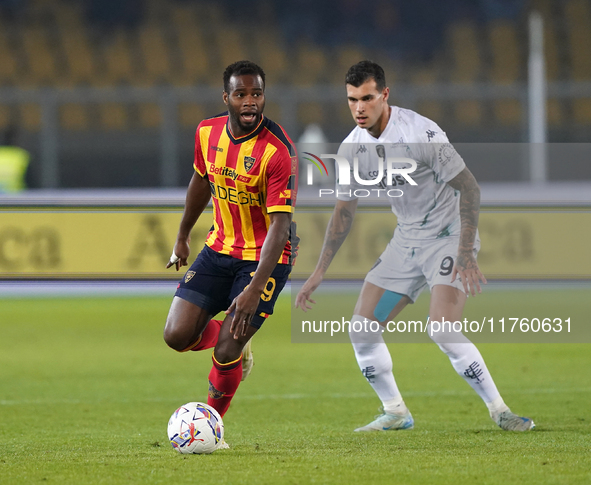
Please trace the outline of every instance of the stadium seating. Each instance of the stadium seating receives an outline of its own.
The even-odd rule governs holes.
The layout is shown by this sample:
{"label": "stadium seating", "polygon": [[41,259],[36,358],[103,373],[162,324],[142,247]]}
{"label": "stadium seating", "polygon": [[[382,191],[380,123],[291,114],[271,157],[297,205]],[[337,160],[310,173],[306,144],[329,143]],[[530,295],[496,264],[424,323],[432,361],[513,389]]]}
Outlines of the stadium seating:
{"label": "stadium seating", "polygon": [[[449,82],[465,85],[475,84],[479,79],[482,73],[482,51],[478,34],[478,29],[475,23],[464,20],[449,26],[448,38],[451,54],[451,69]],[[454,108],[455,119],[460,124],[472,126],[478,125],[482,122],[483,116],[482,102],[475,100],[460,100],[455,103]]]}
{"label": "stadium seating", "polygon": [[[560,61],[558,29],[554,21],[553,2],[550,0],[540,0],[535,6],[542,16],[544,20],[544,42],[546,71],[549,82],[559,80],[561,72],[561,65]],[[551,97],[548,101],[548,121],[550,125],[558,125],[564,121],[564,110],[563,103],[559,100]]]}
{"label": "stadium seating", "polygon": [[[588,1],[584,0],[571,0],[566,4],[565,11],[565,19],[567,23],[569,36],[571,75],[572,79],[579,81],[587,80],[591,79],[591,57],[588,52],[591,52],[591,31],[589,27],[591,20],[591,8]],[[591,99],[580,99],[575,101],[572,106],[573,117],[576,122],[586,124],[591,123]]]}
{"label": "stadium seating", "polygon": [[[522,74],[523,58],[519,50],[516,28],[513,24],[505,20],[490,22],[488,29],[489,43],[491,50],[491,64],[489,77],[494,84],[501,85],[510,85],[524,78]],[[512,99],[494,101],[493,110],[495,120],[504,125],[519,125],[522,119],[522,108],[519,100]]]}
{"label": "stadium seating", "polygon": [[9,34],[7,26],[4,22],[0,22],[0,85],[10,85],[14,84],[17,78],[17,62],[10,44],[9,38]]}
{"label": "stadium seating", "polygon": [[[341,85],[346,67],[367,55],[386,64],[390,83],[401,81],[423,86],[441,83],[509,85],[526,81],[527,72],[527,17],[483,20],[469,15],[449,23],[442,43],[434,43],[432,60],[395,59],[392,50],[382,52],[365,39],[356,44],[336,45],[307,37],[303,40],[286,38],[271,1],[261,0],[254,2],[266,28],[253,29],[243,26],[230,1],[202,2],[146,0],[144,12],[138,12],[138,25],[117,25],[110,29],[94,23],[85,12],[84,3],[70,0],[31,0],[15,21],[0,12],[0,86],[17,86],[21,88],[95,86],[171,86],[219,85],[222,67],[240,58],[251,58],[264,66],[273,84],[291,84],[295,86],[311,86],[319,84]],[[587,81],[591,79],[591,9],[589,0],[535,0],[530,5],[542,13],[545,20],[546,65],[549,80]],[[155,103],[125,104],[106,103],[95,106],[69,103],[60,107],[60,124],[64,130],[158,128],[162,118],[159,107]],[[418,100],[414,108],[439,121],[444,117],[459,125],[478,126],[488,120],[508,128],[521,125],[525,108],[518,99],[503,99],[492,102],[468,99],[452,102]],[[591,123],[591,98],[569,102],[550,98],[548,115],[551,126],[567,121],[583,125]],[[39,130],[41,108],[29,102],[16,106],[0,105],[0,128],[15,122],[27,130]],[[298,108],[299,123],[331,123],[327,113],[334,111],[330,103],[309,103]],[[181,105],[179,109],[179,126],[192,126],[206,111],[202,105]],[[388,18],[395,22],[396,13],[388,2],[377,2],[377,7]]]}

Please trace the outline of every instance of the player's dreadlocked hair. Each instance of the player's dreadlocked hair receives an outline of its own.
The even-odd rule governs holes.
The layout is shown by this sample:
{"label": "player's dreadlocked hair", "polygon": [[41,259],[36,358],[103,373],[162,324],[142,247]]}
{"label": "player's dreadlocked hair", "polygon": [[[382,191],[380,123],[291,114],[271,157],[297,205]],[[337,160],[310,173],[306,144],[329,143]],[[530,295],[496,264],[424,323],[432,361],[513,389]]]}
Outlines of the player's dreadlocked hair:
{"label": "player's dreadlocked hair", "polygon": [[363,60],[352,66],[346,74],[345,83],[357,87],[369,80],[374,79],[376,83],[377,90],[380,91],[386,87],[385,74],[383,68],[375,62],[368,60]]}
{"label": "player's dreadlocked hair", "polygon": [[225,70],[223,74],[223,79],[224,91],[228,93],[229,91],[229,81],[232,76],[249,75],[256,75],[260,76],[263,82],[263,88],[265,85],[265,74],[262,68],[256,64],[250,61],[246,60],[241,60],[243,61],[238,61],[228,66]]}

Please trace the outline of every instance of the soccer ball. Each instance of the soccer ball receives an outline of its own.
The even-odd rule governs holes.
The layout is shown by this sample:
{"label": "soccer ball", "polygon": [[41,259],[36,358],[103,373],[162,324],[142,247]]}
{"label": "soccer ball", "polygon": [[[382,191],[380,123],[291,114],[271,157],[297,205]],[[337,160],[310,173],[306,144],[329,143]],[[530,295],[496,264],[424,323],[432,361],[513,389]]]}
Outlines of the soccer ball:
{"label": "soccer ball", "polygon": [[224,427],[222,419],[216,410],[206,404],[199,402],[192,402],[179,407],[172,415],[168,423],[168,436],[171,444],[179,453],[186,454],[209,454],[216,450],[223,439],[224,433]]}

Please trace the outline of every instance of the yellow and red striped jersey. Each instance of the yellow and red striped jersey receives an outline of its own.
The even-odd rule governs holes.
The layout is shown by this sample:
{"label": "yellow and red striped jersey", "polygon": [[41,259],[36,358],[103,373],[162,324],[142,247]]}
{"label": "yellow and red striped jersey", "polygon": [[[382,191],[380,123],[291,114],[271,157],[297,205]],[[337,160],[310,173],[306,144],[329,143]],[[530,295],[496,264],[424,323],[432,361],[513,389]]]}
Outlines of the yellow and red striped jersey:
{"label": "yellow and red striped jersey", "polygon": [[[249,134],[235,139],[228,126],[228,113],[223,114],[202,121],[196,130],[194,168],[198,174],[208,178],[213,202],[213,226],[206,240],[206,244],[217,252],[244,260],[258,261],[269,226],[269,212],[293,212],[296,200],[298,163],[293,143],[280,125],[263,116],[257,128]],[[297,247],[292,248],[292,236],[285,247],[279,263],[290,264],[296,255]],[[292,235],[295,236],[294,226],[292,222]]]}

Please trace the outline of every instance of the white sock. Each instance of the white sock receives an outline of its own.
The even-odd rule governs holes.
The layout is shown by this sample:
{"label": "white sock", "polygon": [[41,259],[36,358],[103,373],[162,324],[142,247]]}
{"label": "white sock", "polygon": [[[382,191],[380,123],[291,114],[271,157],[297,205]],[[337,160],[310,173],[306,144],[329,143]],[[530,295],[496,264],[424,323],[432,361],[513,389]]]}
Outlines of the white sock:
{"label": "white sock", "polygon": [[487,405],[491,404],[494,408],[501,407],[502,399],[482,356],[474,344],[467,339],[461,332],[453,332],[445,331],[432,334],[429,330],[429,334],[432,339],[449,358],[453,367],[460,376],[474,389]]}
{"label": "white sock", "polygon": [[353,332],[353,326],[354,322],[359,322],[363,324],[364,317],[357,315],[353,315],[351,322],[351,329],[350,336],[357,361],[362,373],[374,390],[382,402],[384,407],[385,412],[390,413],[390,410],[398,409],[397,413],[401,412],[401,406],[406,408],[403,401],[395,381],[392,371],[392,361],[391,356],[380,332],[363,332],[365,331]]}
{"label": "white sock", "polygon": [[399,397],[388,401],[383,401],[383,408],[385,413],[390,414],[402,415],[407,413],[408,409],[405,404],[403,400],[401,394]]}
{"label": "white sock", "polygon": [[504,402],[501,396],[498,397],[498,398],[493,401],[489,403],[487,402],[486,404],[489,410],[490,416],[494,418],[494,416],[506,411],[510,410],[509,408]]}

